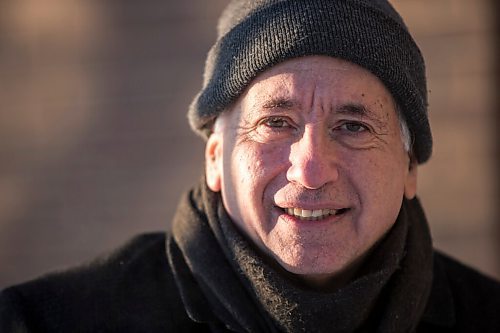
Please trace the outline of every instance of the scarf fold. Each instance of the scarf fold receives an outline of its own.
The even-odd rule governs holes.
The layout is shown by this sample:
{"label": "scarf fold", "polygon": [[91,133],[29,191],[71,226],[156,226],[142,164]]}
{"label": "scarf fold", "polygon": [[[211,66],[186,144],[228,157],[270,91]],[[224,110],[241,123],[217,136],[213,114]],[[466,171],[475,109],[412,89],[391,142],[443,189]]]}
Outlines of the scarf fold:
{"label": "scarf fold", "polygon": [[202,179],[199,185],[182,199],[173,221],[171,237],[167,237],[167,254],[188,315],[195,321],[209,324],[214,331],[230,330],[240,332],[355,332],[410,332],[414,331],[423,314],[432,284],[432,249],[430,235],[425,217],[418,200],[404,201],[396,223],[366,259],[357,276],[347,285],[333,292],[320,292],[301,289],[282,276],[264,260],[234,226],[224,209],[220,195],[209,190]]}

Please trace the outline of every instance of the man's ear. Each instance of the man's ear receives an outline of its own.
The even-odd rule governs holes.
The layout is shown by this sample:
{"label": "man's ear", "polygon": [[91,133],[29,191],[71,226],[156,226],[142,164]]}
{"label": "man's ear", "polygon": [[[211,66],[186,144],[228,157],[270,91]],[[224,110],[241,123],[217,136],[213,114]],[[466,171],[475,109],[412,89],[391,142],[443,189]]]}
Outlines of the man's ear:
{"label": "man's ear", "polygon": [[411,200],[412,199],[416,196],[417,186],[417,168],[418,164],[414,158],[411,158],[409,166],[408,175],[407,173],[404,189],[404,194],[406,198],[407,199]]}
{"label": "man's ear", "polygon": [[222,133],[216,132],[211,134],[207,141],[205,149],[205,169],[207,186],[214,192],[219,192],[221,189],[222,163]]}

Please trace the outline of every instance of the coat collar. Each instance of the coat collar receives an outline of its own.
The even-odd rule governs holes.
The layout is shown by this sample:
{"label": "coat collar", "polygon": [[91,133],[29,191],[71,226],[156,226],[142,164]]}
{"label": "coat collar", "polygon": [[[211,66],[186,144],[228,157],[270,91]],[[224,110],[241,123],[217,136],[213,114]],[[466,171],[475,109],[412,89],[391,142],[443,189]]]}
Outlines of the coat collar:
{"label": "coat collar", "polygon": [[424,322],[437,326],[446,327],[450,327],[454,326],[456,321],[455,308],[452,293],[450,287],[448,278],[442,263],[439,257],[439,253],[434,252],[434,258],[433,281],[431,291],[422,320]]}
{"label": "coat collar", "polygon": [[[169,251],[168,255],[188,313],[194,321],[207,322],[216,319],[237,331],[267,331],[274,326],[269,317],[268,311],[261,306],[259,302],[254,302],[255,292],[248,284],[248,278],[241,275],[241,267],[232,267],[235,263],[234,255],[239,252],[227,243],[228,239],[221,228],[219,207],[221,208],[220,198],[207,190],[203,184],[200,188],[196,188],[182,200],[173,222],[172,229],[173,243],[168,247]],[[439,300],[443,298],[451,301],[451,297],[442,297],[450,294],[449,289],[446,294],[439,285],[434,292],[436,301],[427,302],[431,290],[433,270],[431,241],[425,217],[417,199],[405,203],[401,219],[407,223],[411,220],[411,229],[406,240],[407,250],[400,267],[391,280],[391,286],[388,290],[387,299],[383,306],[386,313],[376,320],[384,332],[411,325],[414,329],[421,320],[423,311],[428,307],[429,320],[434,323],[448,323],[449,316],[440,316]],[[438,274],[436,280],[441,285],[444,280]],[[207,297],[203,302],[199,301],[200,293]],[[186,285],[186,281],[192,282],[190,286]]]}

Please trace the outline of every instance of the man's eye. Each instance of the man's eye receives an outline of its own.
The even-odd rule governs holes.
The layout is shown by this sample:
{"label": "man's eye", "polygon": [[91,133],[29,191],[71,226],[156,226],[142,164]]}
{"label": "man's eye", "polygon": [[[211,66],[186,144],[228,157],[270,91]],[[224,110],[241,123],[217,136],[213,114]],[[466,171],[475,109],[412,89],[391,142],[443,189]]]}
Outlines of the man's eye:
{"label": "man's eye", "polygon": [[367,127],[362,124],[355,122],[346,122],[348,123],[344,123],[340,128],[349,132],[355,133],[359,133],[367,130]]}
{"label": "man's eye", "polygon": [[290,126],[286,120],[280,117],[271,117],[262,122],[267,126],[273,128],[281,128],[288,127]]}
{"label": "man's eye", "polygon": [[261,142],[273,142],[277,140],[282,140],[289,137],[295,133],[297,129],[297,125],[292,118],[285,116],[279,116],[269,116],[259,119],[254,127],[252,132],[254,140]]}

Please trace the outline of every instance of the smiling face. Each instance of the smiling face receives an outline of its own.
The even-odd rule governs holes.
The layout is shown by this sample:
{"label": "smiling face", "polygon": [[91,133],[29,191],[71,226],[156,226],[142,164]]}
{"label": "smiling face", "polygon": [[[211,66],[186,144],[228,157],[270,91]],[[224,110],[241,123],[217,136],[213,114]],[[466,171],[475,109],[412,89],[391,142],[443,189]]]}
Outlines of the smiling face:
{"label": "smiling face", "polygon": [[298,275],[307,281],[326,280],[352,270],[395,223],[404,195],[412,199],[416,190],[416,166],[411,164],[402,142],[399,121],[391,95],[377,77],[361,67],[345,61],[325,56],[310,56],[284,62],[259,75],[239,98],[232,108],[220,116],[206,146],[206,171],[208,187],[214,191],[221,191],[225,208],[237,227],[259,248],[287,271]]}

